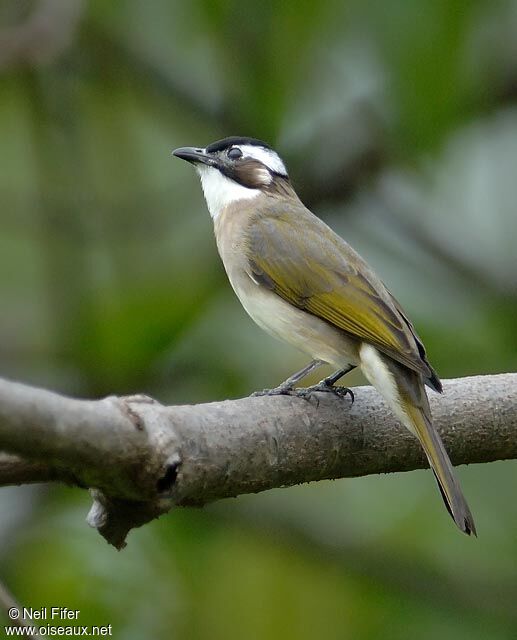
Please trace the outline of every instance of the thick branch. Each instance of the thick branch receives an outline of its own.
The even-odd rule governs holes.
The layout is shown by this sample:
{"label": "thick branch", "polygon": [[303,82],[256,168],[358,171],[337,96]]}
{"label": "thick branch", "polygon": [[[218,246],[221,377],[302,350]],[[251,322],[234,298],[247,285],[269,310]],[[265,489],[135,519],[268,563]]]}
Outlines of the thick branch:
{"label": "thick branch", "polygon": [[[112,397],[97,401],[76,400],[24,385],[0,380],[0,448],[10,456],[0,456],[0,484],[32,481],[58,479],[94,489],[95,504],[89,519],[115,546],[121,546],[127,531],[176,505],[200,505],[222,498],[315,480],[426,468],[427,463],[416,439],[399,425],[378,394],[370,387],[355,388],[356,403],[319,393],[311,402],[293,397],[260,397],[198,405],[165,407],[159,404]],[[430,395],[433,416],[454,464],[460,464],[517,458],[517,373],[446,380],[444,396]]]}

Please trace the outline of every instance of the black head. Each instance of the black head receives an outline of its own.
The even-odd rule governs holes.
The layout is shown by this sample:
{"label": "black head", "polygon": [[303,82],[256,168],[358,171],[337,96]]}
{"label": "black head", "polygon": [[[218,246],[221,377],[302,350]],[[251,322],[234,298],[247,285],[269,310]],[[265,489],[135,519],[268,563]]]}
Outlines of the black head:
{"label": "black head", "polygon": [[204,148],[197,148],[187,147],[176,149],[172,154],[196,165],[200,173],[207,168],[214,168],[231,180],[245,187],[253,189],[267,188],[277,178],[287,179],[288,175],[285,165],[276,152],[265,142],[254,138],[246,137],[231,136],[217,141]]}
{"label": "black head", "polygon": [[260,147],[271,150],[271,147],[265,142],[254,138],[248,137],[231,136],[212,143],[206,147],[206,151],[209,153],[227,150],[233,146],[237,146],[246,145]]}

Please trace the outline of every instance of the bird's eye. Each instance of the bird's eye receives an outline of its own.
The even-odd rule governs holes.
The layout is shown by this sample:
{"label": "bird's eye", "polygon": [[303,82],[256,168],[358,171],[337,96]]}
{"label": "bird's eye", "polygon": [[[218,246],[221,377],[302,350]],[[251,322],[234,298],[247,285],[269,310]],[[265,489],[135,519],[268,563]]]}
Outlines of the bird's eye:
{"label": "bird's eye", "polygon": [[237,147],[233,147],[228,150],[227,155],[229,159],[235,160],[243,156],[241,149]]}

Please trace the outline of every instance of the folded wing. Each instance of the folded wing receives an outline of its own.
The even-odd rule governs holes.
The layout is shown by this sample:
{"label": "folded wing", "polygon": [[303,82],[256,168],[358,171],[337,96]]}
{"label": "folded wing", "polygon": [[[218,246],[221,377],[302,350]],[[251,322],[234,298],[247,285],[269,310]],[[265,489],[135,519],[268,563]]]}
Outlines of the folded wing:
{"label": "folded wing", "polygon": [[428,384],[439,391],[441,387],[439,380],[426,358],[424,346],[397,302],[360,256],[339,236],[301,204],[279,203],[257,214],[250,222],[246,235],[247,255],[253,279],[295,306],[321,318],[359,340],[368,342],[396,361],[420,373]]}

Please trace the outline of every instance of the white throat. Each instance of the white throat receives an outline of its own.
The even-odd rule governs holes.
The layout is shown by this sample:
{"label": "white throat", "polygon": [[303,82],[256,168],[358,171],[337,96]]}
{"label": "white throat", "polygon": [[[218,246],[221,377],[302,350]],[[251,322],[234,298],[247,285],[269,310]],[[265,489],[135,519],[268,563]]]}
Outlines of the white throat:
{"label": "white throat", "polygon": [[260,195],[261,191],[258,189],[253,189],[245,187],[235,182],[224,175],[216,168],[200,164],[196,168],[200,176],[203,191],[210,215],[215,220],[227,206],[241,200],[250,200]]}

